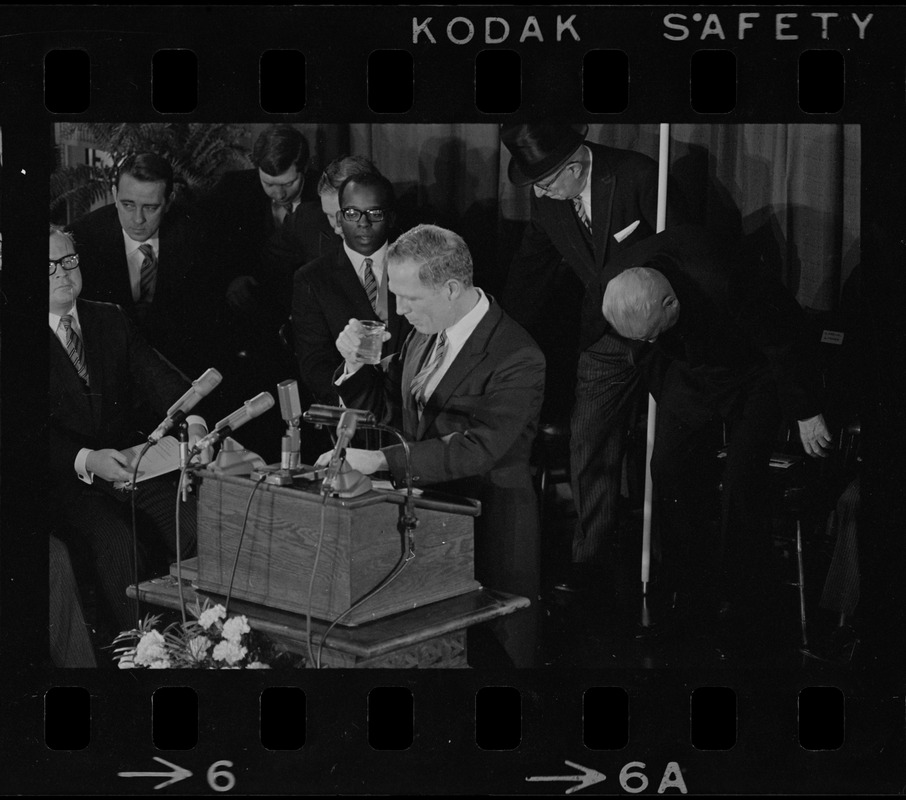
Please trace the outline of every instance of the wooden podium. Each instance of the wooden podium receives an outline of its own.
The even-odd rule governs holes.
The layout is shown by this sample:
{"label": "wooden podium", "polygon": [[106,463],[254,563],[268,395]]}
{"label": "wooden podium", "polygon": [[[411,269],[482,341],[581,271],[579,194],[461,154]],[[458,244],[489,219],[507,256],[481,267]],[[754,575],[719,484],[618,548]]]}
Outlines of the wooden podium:
{"label": "wooden podium", "polygon": [[[407,545],[396,527],[406,496],[396,491],[372,491],[353,499],[321,498],[320,482],[296,486],[258,485],[248,477],[220,475],[208,470],[199,473],[197,586],[200,590],[227,595],[238,546],[239,554],[231,589],[231,597],[332,622],[390,575],[406,553]],[[416,512],[419,522],[414,535],[414,556],[397,578],[342,618],[341,625],[357,625],[477,590],[473,565],[473,520],[480,512],[480,503],[466,499],[425,495],[416,498]],[[245,511],[254,488],[245,533],[239,546]],[[309,604],[309,587],[314,569],[314,581]]]}

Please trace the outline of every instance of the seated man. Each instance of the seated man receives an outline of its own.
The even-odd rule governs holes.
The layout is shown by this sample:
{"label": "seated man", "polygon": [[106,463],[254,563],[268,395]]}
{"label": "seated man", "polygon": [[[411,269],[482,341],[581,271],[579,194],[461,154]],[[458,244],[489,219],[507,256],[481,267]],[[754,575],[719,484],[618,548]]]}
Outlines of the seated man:
{"label": "seated man", "polygon": [[335,340],[350,318],[384,321],[390,334],[384,348],[384,355],[397,351],[409,330],[409,324],[398,311],[393,293],[388,288],[386,261],[389,233],[394,221],[394,191],[391,183],[378,173],[361,173],[349,177],[342,185],[338,193],[340,208],[334,217],[342,233],[342,247],[307,264],[297,271],[294,280],[292,320],[296,355],[300,376],[317,403],[336,405],[339,397],[333,380],[337,359]]}
{"label": "seated man", "polygon": [[120,305],[146,341],[181,369],[198,375],[208,367],[215,341],[209,326],[211,307],[208,276],[203,272],[207,262],[199,254],[200,241],[198,228],[187,214],[174,203],[174,173],[169,161],[154,153],[129,155],[119,167],[113,191],[114,203],[95,210],[72,223],[70,229],[78,246],[86,298]]}
{"label": "seated man", "polygon": [[[77,538],[69,547],[87,548],[99,582],[100,596],[122,630],[136,624],[125,592],[133,580],[133,549],[131,507],[128,493],[113,486],[117,482],[132,482],[132,469],[120,450],[140,443],[166,415],[171,405],[189,389],[189,382],[142,339],[118,305],[80,300],[82,281],[79,260],[71,237],[51,226],[49,242],[50,271],[49,280],[50,370],[49,386],[50,486],[64,522]],[[171,559],[176,552],[174,513],[177,489],[172,475],[143,481],[135,489],[138,532],[144,547],[165,546]],[[195,546],[195,505],[191,495],[188,502],[180,504],[181,556],[188,557]],[[202,418],[191,416],[187,419],[190,445],[207,431]],[[148,562],[140,557],[139,574],[145,573]]]}
{"label": "seated man", "polygon": [[67,547],[59,538],[49,536],[49,647],[53,665],[60,668],[92,668],[98,666],[82,610],[79,591],[76,582]]}
{"label": "seated man", "polygon": [[707,238],[703,229],[678,225],[626,251],[605,270],[603,315],[621,337],[653,344],[644,366],[649,386],[658,403],[651,472],[667,566],[679,573],[691,568],[691,564],[676,564],[678,552],[704,534],[706,501],[702,469],[717,462],[709,433],[723,421],[726,425],[728,444],[720,505],[718,587],[725,616],[731,607],[755,610],[769,595],[768,576],[769,542],[765,526],[765,503],[770,455],[774,448],[782,414],[791,422],[796,419],[805,453],[823,457],[832,439],[820,411],[820,382],[815,363],[805,348],[802,310],[785,288],[757,269],[741,265]]}
{"label": "seated man", "polygon": [[[360,327],[354,318],[337,337],[337,348],[346,361],[338,387],[346,406],[373,409],[382,420],[396,426],[410,442],[413,481],[480,499],[483,510],[475,526],[475,575],[487,587],[528,597],[533,607],[506,618],[494,627],[509,657],[518,668],[534,665],[537,621],[535,607],[539,589],[539,517],[528,461],[543,399],[545,365],[543,356],[533,339],[472,281],[472,260],[465,242],[454,232],[424,224],[402,235],[387,251],[387,272],[398,310],[415,327],[400,351],[378,366],[365,365],[357,354]],[[389,469],[398,484],[406,481],[406,462],[402,444],[374,451],[346,449],[349,466],[367,474]]]}

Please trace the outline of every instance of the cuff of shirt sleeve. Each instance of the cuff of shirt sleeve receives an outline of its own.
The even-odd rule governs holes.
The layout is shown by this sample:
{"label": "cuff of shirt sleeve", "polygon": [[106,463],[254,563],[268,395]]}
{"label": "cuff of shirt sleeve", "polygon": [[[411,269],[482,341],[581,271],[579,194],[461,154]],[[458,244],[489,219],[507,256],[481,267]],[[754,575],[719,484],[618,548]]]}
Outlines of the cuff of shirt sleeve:
{"label": "cuff of shirt sleeve", "polygon": [[93,484],[94,474],[88,471],[87,466],[87,457],[93,450],[86,448],[82,448],[78,453],[75,459],[74,468],[79,479],[88,484]]}

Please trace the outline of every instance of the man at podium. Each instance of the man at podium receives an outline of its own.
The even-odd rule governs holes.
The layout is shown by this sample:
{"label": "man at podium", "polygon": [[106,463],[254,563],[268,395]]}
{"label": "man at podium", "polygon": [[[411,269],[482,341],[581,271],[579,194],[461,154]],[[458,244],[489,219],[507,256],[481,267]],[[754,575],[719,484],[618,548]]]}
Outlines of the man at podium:
{"label": "man at podium", "polygon": [[[529,597],[532,607],[493,623],[495,635],[515,667],[533,667],[537,640],[536,603],[539,591],[539,516],[528,462],[543,398],[545,367],[543,354],[530,336],[504,312],[494,300],[473,284],[472,256],[461,236],[435,225],[421,225],[402,235],[389,249],[386,260],[390,288],[399,311],[414,327],[400,351],[374,366],[366,363],[358,353],[362,329],[358,320],[352,319],[336,339],[337,348],[345,361],[336,382],[345,406],[370,409],[383,421],[400,429],[410,444],[413,483],[478,498],[483,504],[475,529],[475,576],[485,587]],[[387,469],[401,486],[406,482],[406,460],[402,444],[375,450],[346,449],[347,464],[365,474]],[[485,661],[481,629],[470,629],[470,661],[473,666],[493,665]]]}

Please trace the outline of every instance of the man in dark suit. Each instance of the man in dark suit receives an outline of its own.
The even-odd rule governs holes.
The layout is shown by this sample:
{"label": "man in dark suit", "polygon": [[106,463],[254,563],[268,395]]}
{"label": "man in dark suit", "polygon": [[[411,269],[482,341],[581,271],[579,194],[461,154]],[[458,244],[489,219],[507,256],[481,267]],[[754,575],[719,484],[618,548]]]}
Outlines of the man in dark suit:
{"label": "man in dark suit", "polygon": [[337,364],[336,339],[350,318],[384,321],[390,334],[384,346],[384,355],[396,352],[409,330],[409,324],[398,312],[394,296],[388,287],[386,264],[389,232],[394,222],[394,192],[392,184],[377,172],[352,175],[343,183],[338,193],[340,209],[336,213],[336,223],[342,232],[342,247],[317,259],[297,270],[294,280],[292,321],[296,354],[300,375],[316,402],[336,405],[339,397],[333,379]]}
{"label": "man in dark suit", "polygon": [[[203,210],[206,248],[216,258],[217,266],[212,277],[217,295],[224,298],[232,309],[239,311],[263,299],[281,306],[289,289],[293,265],[278,260],[266,261],[265,254],[270,240],[303,215],[311,221],[314,233],[326,228],[317,218],[317,175],[309,166],[309,147],[305,136],[294,126],[287,124],[271,125],[257,136],[251,156],[254,169],[230,171],[224,174],[205,202]],[[319,253],[307,250],[308,259],[316,257]]]}
{"label": "man in dark suit", "polygon": [[763,609],[776,592],[768,577],[770,552],[765,520],[769,459],[776,442],[781,418],[797,423],[804,450],[809,456],[824,457],[832,439],[821,413],[821,383],[814,352],[809,351],[803,312],[790,293],[764,270],[742,261],[730,246],[712,239],[698,226],[677,226],[641,243],[617,257],[604,272],[603,316],[619,335],[653,345],[643,368],[658,405],[651,471],[665,563],[671,572],[686,577],[695,564],[677,563],[679,554],[708,530],[705,472],[716,460],[714,442],[722,422],[726,425],[727,447],[722,480],[718,580],[709,575],[706,584],[716,583],[726,614],[732,606],[749,611]]}
{"label": "man in dark suit", "polygon": [[[124,591],[132,581],[132,532],[130,506],[127,493],[114,487],[114,483],[132,481],[132,466],[120,450],[140,443],[190,385],[185,377],[157,354],[142,338],[120,308],[113,304],[79,300],[82,283],[80,264],[71,237],[51,227],[50,238],[49,318],[50,330],[49,454],[52,494],[64,522],[77,538],[71,545],[89,551],[104,600],[120,628],[130,628],[135,623]],[[171,556],[176,552],[174,515],[176,482],[163,476],[142,482],[135,489],[139,535],[146,546],[165,545]],[[194,501],[181,504],[181,550],[184,557],[193,550],[195,539]],[[206,431],[203,418],[192,416],[187,419],[190,445]]]}
{"label": "man in dark suit", "polygon": [[342,229],[337,220],[339,209],[339,189],[348,178],[356,174],[380,174],[374,164],[364,157],[346,155],[335,159],[327,165],[317,182],[318,203],[304,203],[267,242],[265,258],[269,263],[286,264],[292,271],[325,254],[335,252],[342,241]]}
{"label": "man in dark suit", "polygon": [[181,368],[194,373],[209,367],[211,340],[208,312],[210,305],[206,276],[201,271],[195,226],[184,212],[173,205],[173,173],[170,163],[153,152],[128,156],[120,165],[113,191],[114,203],[92,212],[72,223],[70,230],[78,244],[86,298],[118,304],[124,309],[148,342]]}
{"label": "man in dark suit", "polygon": [[[582,308],[575,399],[571,423],[571,481],[578,519],[572,545],[572,570],[557,587],[570,593],[612,589],[612,566],[615,559],[617,514],[627,430],[641,397],[639,377],[634,362],[639,347],[609,333],[600,313],[600,295],[593,290],[604,266],[613,255],[656,232],[657,163],[642,154],[606,147],[586,141],[587,125],[576,126],[554,123],[504,125],[500,137],[512,156],[508,170],[509,179],[518,186],[532,185],[531,218],[509,272],[501,303],[518,322],[530,327],[545,311],[545,300],[553,294],[562,260],[570,266],[585,289]],[[678,203],[671,202],[671,215]]]}
{"label": "man in dark suit", "polygon": [[[433,486],[480,499],[483,507],[475,529],[475,570],[477,579],[487,587],[528,597],[534,605],[495,626],[500,640],[516,667],[531,667],[535,660],[537,618],[534,609],[539,589],[539,524],[537,502],[529,467],[530,450],[536,434],[544,387],[544,357],[532,338],[472,282],[472,260],[465,242],[455,233],[430,225],[421,225],[402,235],[389,249],[387,270],[398,309],[414,327],[400,352],[378,366],[364,365],[357,353],[360,335],[358,320],[352,320],[339,335],[336,345],[346,362],[337,381],[346,406],[368,408],[401,431],[409,442],[414,484]],[[352,468],[367,474],[388,469],[399,484],[406,481],[406,458],[401,444],[374,451],[347,449],[346,458]]]}

